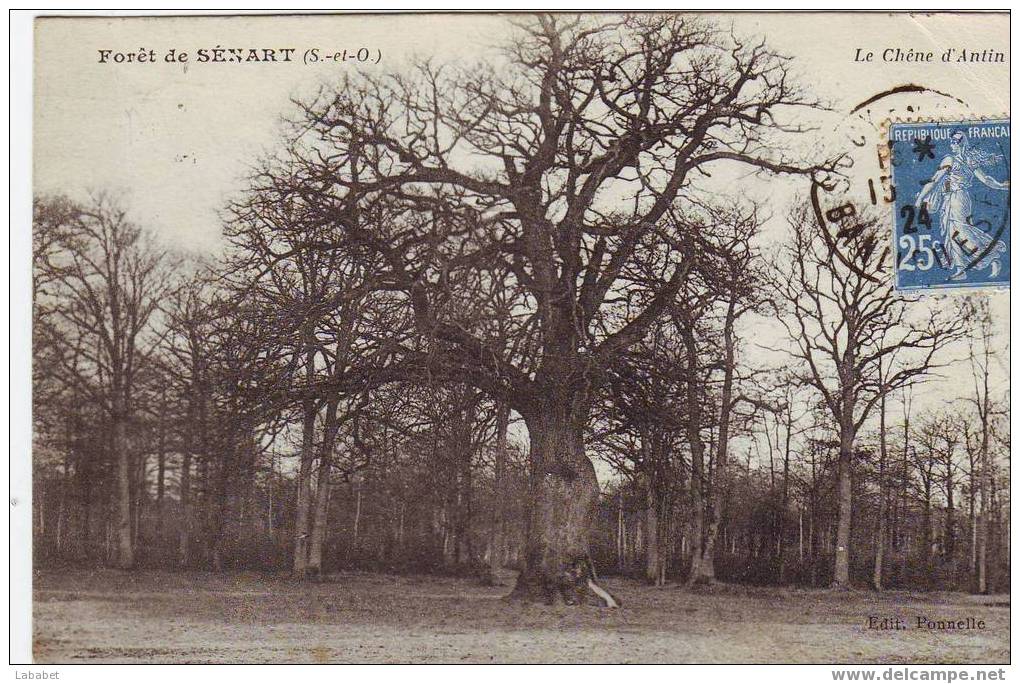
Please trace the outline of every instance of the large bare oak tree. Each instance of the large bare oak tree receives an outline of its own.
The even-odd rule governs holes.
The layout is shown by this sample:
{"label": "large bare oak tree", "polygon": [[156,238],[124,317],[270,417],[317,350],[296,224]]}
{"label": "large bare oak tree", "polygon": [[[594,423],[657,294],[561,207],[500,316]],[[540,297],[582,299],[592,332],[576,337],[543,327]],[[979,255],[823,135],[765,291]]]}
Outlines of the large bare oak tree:
{"label": "large bare oak tree", "polygon": [[[811,174],[815,168],[780,153],[797,127],[785,123],[792,108],[813,105],[788,79],[786,60],[758,42],[746,42],[695,17],[647,15],[595,21],[557,14],[523,22],[499,66],[460,69],[424,63],[402,74],[355,77],[303,104],[286,149],[254,178],[254,192],[282,193],[308,216],[337,228],[335,243],[309,242],[303,249],[350,249],[377,266],[376,286],[402,299],[422,345],[395,339],[391,363],[363,385],[427,376],[469,382],[520,414],[528,427],[533,474],[533,494],[525,566],[513,595],[522,598],[574,602],[585,589],[575,570],[585,559],[599,483],[582,441],[593,399],[612,357],[635,343],[676,297],[690,272],[691,226],[675,219],[670,210],[696,195],[698,179],[728,164],[769,173]],[[462,285],[515,292],[516,342],[512,344],[449,303]],[[644,285],[627,279],[628,266],[641,257],[640,245],[656,234],[670,247],[667,275],[642,297],[632,295]]]}

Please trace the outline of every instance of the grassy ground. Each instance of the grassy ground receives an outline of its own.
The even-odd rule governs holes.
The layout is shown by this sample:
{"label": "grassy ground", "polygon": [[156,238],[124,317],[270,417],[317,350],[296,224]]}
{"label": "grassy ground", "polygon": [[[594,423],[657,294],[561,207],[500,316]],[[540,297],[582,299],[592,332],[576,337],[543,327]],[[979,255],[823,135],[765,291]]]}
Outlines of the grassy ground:
{"label": "grassy ground", "polygon": [[[1009,596],[976,597],[960,594],[763,589],[723,586],[696,593],[673,587],[651,588],[632,581],[608,579],[604,583],[623,600],[623,609],[512,605],[500,600],[510,587],[482,587],[470,580],[343,573],[322,584],[304,584],[281,577],[246,573],[229,574],[101,571],[38,572],[34,590],[34,657],[38,663],[105,662],[664,662],[691,663],[742,662],[822,662],[890,664],[902,662],[1005,663],[1009,661]],[[916,616],[956,620],[971,617],[985,621],[984,630],[936,631],[916,628]],[[868,629],[868,616],[901,618],[909,629],[894,631]]]}

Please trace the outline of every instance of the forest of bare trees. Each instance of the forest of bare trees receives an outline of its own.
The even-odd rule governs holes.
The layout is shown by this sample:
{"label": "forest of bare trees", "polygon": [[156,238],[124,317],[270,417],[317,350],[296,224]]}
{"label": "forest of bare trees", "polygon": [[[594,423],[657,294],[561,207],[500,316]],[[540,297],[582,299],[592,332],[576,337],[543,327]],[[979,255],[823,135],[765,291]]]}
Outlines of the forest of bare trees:
{"label": "forest of bare trees", "polygon": [[724,581],[750,584],[994,591],[1009,587],[1009,442],[1008,347],[985,295],[907,296],[893,289],[883,215],[833,249],[805,206],[763,206],[739,190],[705,193],[707,178],[737,170],[764,182],[813,183],[841,172],[840,160],[795,155],[799,110],[820,107],[788,74],[787,59],[698,18],[644,15],[596,23],[560,16],[523,20],[504,69],[423,64],[384,76],[352,76],[287,111],[287,132],[224,211],[222,252],[195,256],[159,239],[114,192],[83,199],[37,195],[33,215],[34,558],[36,563],[168,568],[286,570],[313,581],[342,570],[460,574],[497,584],[504,569],[520,571],[510,595],[523,601],[607,602],[596,575],[622,572],[656,584]]}

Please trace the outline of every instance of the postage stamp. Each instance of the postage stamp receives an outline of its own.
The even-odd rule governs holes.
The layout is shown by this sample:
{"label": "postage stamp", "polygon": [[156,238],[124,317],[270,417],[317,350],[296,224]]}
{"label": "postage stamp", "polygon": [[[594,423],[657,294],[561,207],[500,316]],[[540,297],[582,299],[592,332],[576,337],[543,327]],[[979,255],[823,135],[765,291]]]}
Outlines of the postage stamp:
{"label": "postage stamp", "polygon": [[1010,278],[1010,238],[1009,219],[1010,119],[993,120],[924,122],[894,122],[889,127],[889,144],[894,200],[894,239],[896,250],[895,286],[901,290],[914,290],[969,287],[1008,287]]}

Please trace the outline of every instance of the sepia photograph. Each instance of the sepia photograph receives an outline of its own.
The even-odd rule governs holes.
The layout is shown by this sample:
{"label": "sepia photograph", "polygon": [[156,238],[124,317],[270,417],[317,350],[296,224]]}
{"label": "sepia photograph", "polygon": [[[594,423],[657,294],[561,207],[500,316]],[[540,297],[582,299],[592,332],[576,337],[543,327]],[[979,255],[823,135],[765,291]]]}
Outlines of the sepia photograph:
{"label": "sepia photograph", "polygon": [[1010,16],[1008,12],[413,12],[31,17],[30,219],[10,226],[25,237],[31,319],[11,321],[25,340],[24,387],[12,386],[12,403],[26,404],[26,450],[12,449],[11,509],[11,554],[24,562],[24,621],[11,622],[22,664],[433,664],[604,663],[845,665],[822,679],[912,678],[906,664],[986,666],[970,679],[1001,679],[1010,659]]}

